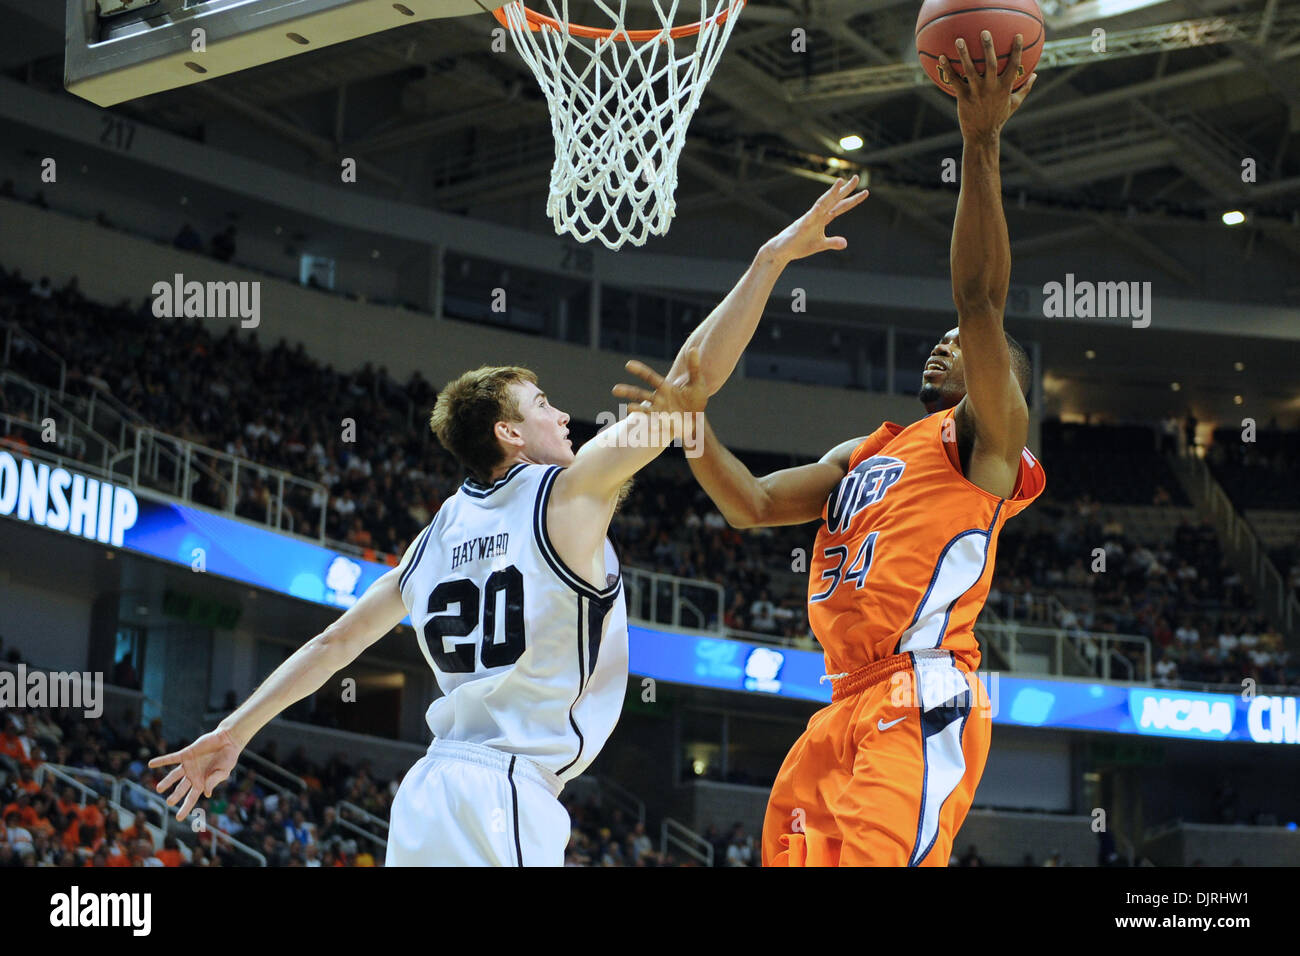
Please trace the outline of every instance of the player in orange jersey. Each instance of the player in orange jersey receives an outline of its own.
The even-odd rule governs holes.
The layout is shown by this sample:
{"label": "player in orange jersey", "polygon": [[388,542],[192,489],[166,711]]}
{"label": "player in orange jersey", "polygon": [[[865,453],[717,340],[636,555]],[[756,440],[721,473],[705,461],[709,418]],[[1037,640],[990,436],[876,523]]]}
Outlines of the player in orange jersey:
{"label": "player in orange jersey", "polygon": [[[763,830],[763,865],[945,865],[980,779],[990,743],[991,715],[986,691],[975,674],[981,655],[972,630],[992,579],[998,534],[1008,518],[1027,507],[1045,488],[1043,470],[1026,448],[1030,370],[1026,352],[1003,332],[1003,313],[1010,277],[1010,248],[1002,206],[998,163],[1000,131],[1033,84],[1012,95],[1023,41],[1018,37],[1004,75],[978,75],[964,46],[960,52],[969,86],[957,85],[958,113],[964,140],[962,177],[951,247],[951,270],[959,326],[941,336],[922,372],[921,398],[928,415],[908,427],[886,422],[869,435],[839,444],[819,462],[756,478],[706,428],[703,455],[688,459],[698,480],[733,527],[801,524],[821,517],[809,579],[808,618],[824,651],[833,702],[815,714],[787,757],[773,786]],[[990,37],[984,33],[985,63],[997,63]],[[623,385],[618,393],[632,397],[638,391]]]}

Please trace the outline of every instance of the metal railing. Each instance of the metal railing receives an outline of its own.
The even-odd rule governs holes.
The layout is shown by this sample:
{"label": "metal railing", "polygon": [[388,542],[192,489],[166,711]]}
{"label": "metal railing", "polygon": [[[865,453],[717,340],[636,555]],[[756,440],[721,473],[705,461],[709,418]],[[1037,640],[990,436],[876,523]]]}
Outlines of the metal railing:
{"label": "metal railing", "polygon": [[90,776],[108,776],[96,771],[87,771],[82,768],[75,768],[43,762],[35,770],[33,776],[37,783],[43,785],[45,775],[52,776],[67,786],[71,786],[80,793],[80,806],[86,806],[87,795],[91,798],[91,802],[97,802],[99,797],[108,795],[96,790],[77,779],[73,774],[78,774]]}
{"label": "metal railing", "polygon": [[713,582],[687,578],[631,567],[623,567],[623,574],[629,619],[644,623],[671,626],[721,634],[723,629],[724,588]]}
{"label": "metal railing", "polygon": [[1208,512],[1229,552],[1227,556],[1238,568],[1247,571],[1254,580],[1256,595],[1263,610],[1272,615],[1289,637],[1295,638],[1300,627],[1300,602],[1288,586],[1285,578],[1272,561],[1267,550],[1250,524],[1235,507],[1204,461],[1197,457],[1172,459],[1187,479],[1187,490],[1204,510]]}
{"label": "metal railing", "polygon": [[[159,828],[165,832],[169,825],[169,821],[174,822],[173,810],[167,806],[165,798],[156,792],[128,779],[114,778],[112,801],[126,807],[126,803],[122,798],[124,792],[136,795],[144,805],[136,808],[146,813],[152,811],[159,814]],[[127,807],[129,812],[135,812],[131,807]]]}
{"label": "metal railing", "polygon": [[671,818],[665,818],[661,826],[660,853],[667,854],[670,845],[707,867],[714,866],[714,848],[705,838],[678,821]]}
{"label": "metal railing", "polygon": [[[1150,682],[1153,676],[1151,641],[1143,636],[1113,634],[1061,628],[1023,625],[1013,622],[976,624],[976,630],[981,639],[987,639],[1005,659],[1009,670],[1044,674],[1048,676],[1092,676],[1109,681]],[[1135,673],[1132,660],[1120,651],[1126,644],[1140,649],[1141,671]],[[1039,669],[1045,660],[1047,664],[1046,671]]]}
{"label": "metal railing", "polygon": [[341,820],[344,812],[351,816],[357,817],[385,830],[389,827],[389,822],[371,813],[363,808],[349,801],[341,800],[335,806]]}
{"label": "metal railing", "polygon": [[[386,851],[389,822],[346,800],[340,800],[335,804],[336,820],[341,827],[376,844],[382,851]],[[354,822],[349,817],[355,818],[381,830],[384,835],[380,835]]]}
{"label": "metal railing", "polygon": [[65,393],[67,381],[67,363],[61,356],[26,332],[15,322],[11,320],[4,323],[4,331],[2,357],[3,365],[9,367],[16,364],[16,354],[20,351],[18,345],[35,352],[54,366],[59,384],[58,393],[61,397]]}
{"label": "metal railing", "polygon": [[[247,760],[263,768],[268,772],[277,774],[284,778],[301,792],[307,790],[307,784],[305,780],[276,763],[246,748],[241,754],[241,760]],[[287,787],[275,784],[265,774],[255,774],[253,775],[282,794],[288,793]]]}
{"label": "metal railing", "polygon": [[618,804],[620,808],[634,816],[637,821],[644,825],[646,818],[646,809],[644,801],[622,786],[607,777],[597,777],[602,798],[609,797],[611,803]]}
{"label": "metal railing", "polygon": [[[32,429],[38,440],[28,443],[33,455],[139,489],[149,489],[179,500],[234,514],[241,504],[241,487],[264,488],[262,513],[248,516],[275,529],[297,534],[291,509],[286,507],[286,494],[293,493],[303,502],[319,501],[319,524],[313,537],[318,543],[353,552],[357,550],[341,543],[326,541],[325,532],[329,494],[325,485],[297,477],[290,472],[159,431],[110,396],[97,390],[89,397],[64,396],[61,400],[52,389],[10,371],[0,371],[0,384],[20,388],[31,398],[31,420],[15,416],[0,416],[0,420]],[[58,447],[67,451],[67,458],[48,449],[40,440],[40,423],[48,417],[57,421]],[[197,486],[206,480],[205,497],[196,496]],[[71,405],[79,405],[82,412],[73,411]]]}
{"label": "metal railing", "polygon": [[221,842],[227,845],[231,850],[248,856],[255,860],[260,867],[267,867],[267,859],[264,854],[237,839],[214,825],[206,828],[206,832],[212,835],[214,842]]}
{"label": "metal railing", "polygon": [[382,850],[386,850],[387,844],[387,840],[339,816],[337,822],[340,826],[353,833],[377,845]]}
{"label": "metal railing", "polygon": [[[96,770],[48,763],[43,763],[35,770],[34,779],[43,785],[46,776],[52,777],[67,786],[71,786],[80,793],[80,806],[85,807],[88,795],[95,802],[102,796],[108,796],[109,807],[115,812],[134,818],[136,810],[125,805],[121,799],[123,789],[132,788],[142,791],[152,802],[157,801],[161,809],[160,825],[146,823],[155,850],[162,845],[172,819],[163,799],[140,785]],[[108,794],[102,793],[77,780],[79,776],[112,783]],[[181,843],[181,854],[188,860],[191,855],[190,848]]]}
{"label": "metal railing", "polygon": [[16,414],[6,414],[4,418],[10,427],[16,424],[30,431],[33,437],[27,444],[32,448],[51,449],[51,443],[45,440],[45,421],[54,422],[54,438],[52,448],[73,456],[76,461],[92,463],[98,461],[102,469],[117,448],[110,440],[99,434],[75,411],[67,406],[75,403],[75,399],[59,400],[52,390],[11,371],[0,371],[0,387],[11,392],[15,390],[24,393],[23,404],[31,409],[28,417]]}
{"label": "metal railing", "polygon": [[193,442],[148,427],[134,426],[130,429],[131,446],[121,452],[111,464],[113,471],[128,471],[132,486],[150,488],[183,501],[196,501],[197,486],[206,478],[209,483],[208,492],[216,499],[198,502],[234,514],[241,503],[241,476],[246,489],[250,485],[264,492],[264,513],[256,517],[273,528],[296,533],[291,510],[285,507],[286,489],[302,492],[309,502],[315,496],[319,501],[319,518],[316,539],[324,544],[328,491],[323,484],[299,478],[289,472]]}

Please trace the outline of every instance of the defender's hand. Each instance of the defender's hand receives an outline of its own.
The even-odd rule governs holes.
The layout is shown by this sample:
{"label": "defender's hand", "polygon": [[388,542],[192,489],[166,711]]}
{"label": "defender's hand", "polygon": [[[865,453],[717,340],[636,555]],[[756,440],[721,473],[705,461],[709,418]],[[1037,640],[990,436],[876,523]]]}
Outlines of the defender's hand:
{"label": "defender's hand", "polygon": [[704,411],[708,401],[709,393],[700,370],[699,348],[691,348],[687,354],[687,371],[671,382],[643,363],[632,359],[626,363],[627,370],[646,381],[653,390],[625,384],[618,384],[611,390],[615,396],[630,401],[628,413],[680,415],[681,432],[678,436],[685,442],[693,440],[696,415]]}
{"label": "defender's hand", "polygon": [[790,261],[828,250],[841,250],[847,247],[847,240],[841,236],[826,237],[825,229],[831,221],[860,204],[870,193],[865,189],[855,194],[851,194],[860,179],[855,175],[848,180],[838,179],[805,214],[768,242],[766,247],[785,261]]}
{"label": "defender's hand", "polygon": [[211,796],[213,789],[229,776],[236,763],[242,748],[228,730],[217,730],[204,735],[184,749],[151,759],[147,765],[152,768],[178,764],[156,787],[157,792],[162,793],[175,784],[171,794],[165,799],[168,806],[183,802],[176,815],[177,821],[183,821],[194,808],[201,796]]}
{"label": "defender's hand", "polygon": [[[1036,80],[1036,73],[1032,74],[1020,90],[1013,94],[1012,89],[1019,77],[1022,62],[1023,36],[1019,33],[1014,38],[1008,65],[999,76],[996,71],[997,57],[991,33],[985,29],[981,34],[984,55],[985,73],[977,72],[965,41],[959,37],[956,42],[961,60],[964,79],[955,77],[953,87],[958,103],[958,117],[963,136],[967,139],[985,140],[998,137],[1003,126],[1023,102]],[[947,57],[940,54],[939,65],[941,70],[955,73]]]}

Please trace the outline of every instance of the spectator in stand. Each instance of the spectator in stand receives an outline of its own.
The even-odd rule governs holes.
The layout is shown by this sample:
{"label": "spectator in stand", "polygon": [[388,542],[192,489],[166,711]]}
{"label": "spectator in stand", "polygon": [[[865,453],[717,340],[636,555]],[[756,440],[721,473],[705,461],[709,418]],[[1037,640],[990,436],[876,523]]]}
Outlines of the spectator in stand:
{"label": "spectator in stand", "polygon": [[1159,686],[1171,686],[1179,680],[1177,665],[1176,652],[1165,655],[1155,664],[1156,681]]}
{"label": "spectator in stand", "polygon": [[31,832],[23,825],[21,812],[16,809],[6,809],[4,816],[5,838],[8,844],[13,847],[16,854],[20,856],[26,849],[30,849],[33,844],[33,837]]}
{"label": "spectator in stand", "polygon": [[172,243],[173,247],[183,251],[199,253],[203,253],[203,242],[201,237],[189,222],[185,222]]}
{"label": "spectator in stand", "polygon": [[129,843],[133,843],[141,839],[149,838],[150,834],[148,827],[146,814],[142,811],[137,811],[134,816],[132,823],[122,834],[123,839]]}
{"label": "spectator in stand", "polygon": [[1161,439],[1159,449],[1162,454],[1168,456],[1178,454],[1178,445],[1179,423],[1177,417],[1172,414],[1161,421]]}
{"label": "spectator in stand", "polygon": [[629,838],[631,842],[632,856],[635,865],[643,865],[643,859],[653,852],[653,843],[646,832],[644,823],[638,821],[632,829]]}
{"label": "spectator in stand", "polygon": [[776,608],[772,602],[767,591],[763,590],[751,605],[750,610],[750,626],[756,632],[766,634],[778,634],[779,630],[775,614]]}
{"label": "spectator in stand", "polygon": [[178,842],[174,836],[167,835],[163,842],[163,849],[159,850],[156,855],[163,865],[167,867],[180,867],[183,863],[183,856],[180,850]]}
{"label": "spectator in stand", "polygon": [[744,867],[751,866],[753,861],[753,849],[752,840],[746,835],[742,824],[736,823],[733,828],[726,854],[726,864],[730,867]]}
{"label": "spectator in stand", "polygon": [[306,822],[305,815],[300,809],[293,813],[292,821],[285,826],[284,838],[287,843],[294,844],[309,845],[315,842],[312,834],[310,825]]}
{"label": "spectator in stand", "polygon": [[234,259],[236,252],[236,227],[230,224],[224,231],[213,237],[212,244],[212,257],[223,263],[229,263]]}
{"label": "spectator in stand", "polygon": [[957,864],[964,867],[981,866],[985,865],[982,859],[978,854],[975,845],[971,844],[964,853]]}

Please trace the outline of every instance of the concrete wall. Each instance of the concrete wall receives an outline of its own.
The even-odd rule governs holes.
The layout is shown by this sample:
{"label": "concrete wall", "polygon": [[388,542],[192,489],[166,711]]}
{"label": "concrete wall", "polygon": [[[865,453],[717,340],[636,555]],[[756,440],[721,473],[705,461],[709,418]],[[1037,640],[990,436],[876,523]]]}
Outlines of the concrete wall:
{"label": "concrete wall", "polygon": [[1148,852],[1156,864],[1190,866],[1198,863],[1208,867],[1240,865],[1258,867],[1300,866],[1300,832],[1279,827],[1226,826],[1184,823],[1148,848]]}
{"label": "concrete wall", "polygon": [[[89,639],[93,601],[90,596],[68,593],[52,586],[46,586],[19,579],[8,568],[0,569],[0,636],[4,641],[4,656],[13,648],[18,648],[24,660],[48,669],[64,671],[81,671],[88,667]],[[0,529],[2,534],[10,526],[7,521]]]}

